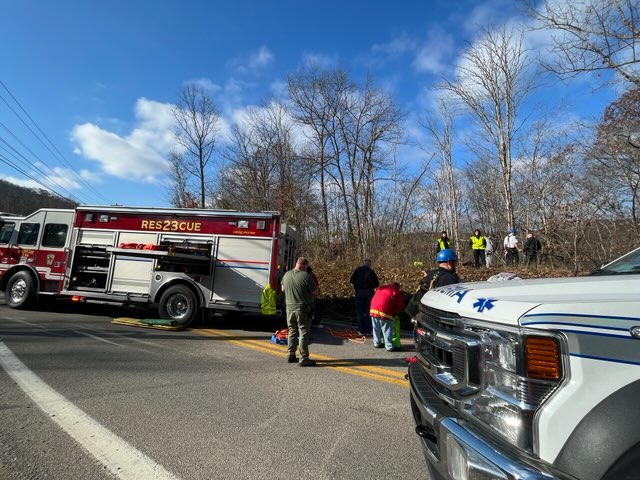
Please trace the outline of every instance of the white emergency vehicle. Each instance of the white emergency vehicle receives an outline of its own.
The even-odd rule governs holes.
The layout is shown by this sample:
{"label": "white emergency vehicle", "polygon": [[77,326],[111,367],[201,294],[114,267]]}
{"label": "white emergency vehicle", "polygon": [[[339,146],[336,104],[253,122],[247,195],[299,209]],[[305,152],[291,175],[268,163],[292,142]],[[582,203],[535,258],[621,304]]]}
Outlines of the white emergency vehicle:
{"label": "white emergency vehicle", "polygon": [[627,480],[640,478],[640,248],[585,277],[542,279],[458,284],[431,290],[424,295],[415,330],[417,362],[409,366],[412,411],[432,479],[542,479]]}

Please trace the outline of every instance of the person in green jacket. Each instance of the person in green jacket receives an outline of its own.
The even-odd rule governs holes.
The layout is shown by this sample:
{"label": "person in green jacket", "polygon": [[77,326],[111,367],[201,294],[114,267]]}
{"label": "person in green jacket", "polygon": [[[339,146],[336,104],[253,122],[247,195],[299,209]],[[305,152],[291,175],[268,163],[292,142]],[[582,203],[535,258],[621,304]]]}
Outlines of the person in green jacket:
{"label": "person in green jacket", "polygon": [[282,289],[285,294],[286,311],[288,331],[288,340],[287,347],[288,355],[287,362],[292,363],[297,362],[296,351],[299,347],[300,355],[299,366],[313,366],[316,362],[310,359],[308,347],[311,328],[313,303],[315,297],[319,291],[312,278],[307,272],[309,261],[304,257],[298,257],[295,268],[286,272],[282,279]]}

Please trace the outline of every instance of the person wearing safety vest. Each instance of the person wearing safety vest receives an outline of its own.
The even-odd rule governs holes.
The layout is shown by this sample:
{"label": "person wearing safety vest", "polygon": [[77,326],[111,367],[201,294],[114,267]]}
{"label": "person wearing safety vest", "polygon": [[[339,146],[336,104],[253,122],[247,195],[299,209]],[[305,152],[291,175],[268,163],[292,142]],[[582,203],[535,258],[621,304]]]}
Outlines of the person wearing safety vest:
{"label": "person wearing safety vest", "polygon": [[474,267],[479,268],[482,264],[484,267],[485,261],[485,256],[486,240],[482,235],[480,229],[475,229],[473,236],[470,237],[470,248],[472,249],[474,260]]}
{"label": "person wearing safety vest", "polygon": [[446,231],[442,231],[441,237],[437,239],[436,244],[436,254],[440,251],[446,249],[451,249],[451,242],[448,238],[448,235]]}
{"label": "person wearing safety vest", "polygon": [[398,283],[394,282],[377,288],[371,301],[370,314],[372,323],[373,337],[373,344],[375,348],[385,347],[387,351],[399,351],[401,348],[393,346],[394,326],[394,317],[404,310],[404,299]]}

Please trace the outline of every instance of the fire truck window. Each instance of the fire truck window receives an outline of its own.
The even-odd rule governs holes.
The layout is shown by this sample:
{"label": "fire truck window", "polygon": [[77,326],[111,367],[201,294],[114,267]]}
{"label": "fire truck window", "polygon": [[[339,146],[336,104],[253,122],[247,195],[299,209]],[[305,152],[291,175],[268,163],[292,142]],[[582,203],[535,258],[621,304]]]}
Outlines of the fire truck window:
{"label": "fire truck window", "polygon": [[36,223],[21,223],[20,230],[17,243],[20,245],[36,245],[39,231],[40,224]]}
{"label": "fire truck window", "polygon": [[68,229],[68,225],[64,224],[48,224],[45,226],[44,233],[42,242],[42,246],[47,247],[63,247],[65,244],[66,237]]}
{"label": "fire truck window", "polygon": [[11,240],[13,232],[15,227],[15,223],[11,222],[3,222],[0,226],[0,244],[8,244]]}

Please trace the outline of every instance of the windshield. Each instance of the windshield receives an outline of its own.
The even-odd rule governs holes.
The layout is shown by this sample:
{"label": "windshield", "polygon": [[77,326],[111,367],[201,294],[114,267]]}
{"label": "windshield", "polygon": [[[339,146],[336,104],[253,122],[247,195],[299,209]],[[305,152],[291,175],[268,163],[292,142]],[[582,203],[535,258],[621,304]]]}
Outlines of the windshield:
{"label": "windshield", "polygon": [[623,274],[640,273],[640,248],[639,248],[615,260],[592,273],[593,274],[601,274],[605,275],[618,274]]}

